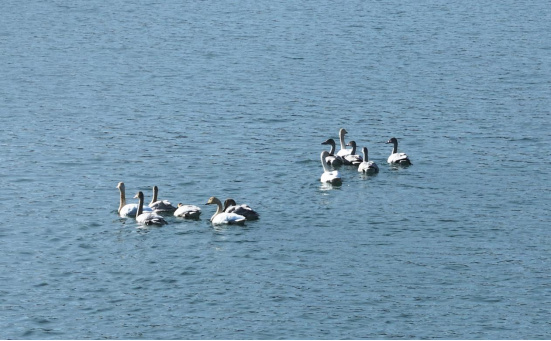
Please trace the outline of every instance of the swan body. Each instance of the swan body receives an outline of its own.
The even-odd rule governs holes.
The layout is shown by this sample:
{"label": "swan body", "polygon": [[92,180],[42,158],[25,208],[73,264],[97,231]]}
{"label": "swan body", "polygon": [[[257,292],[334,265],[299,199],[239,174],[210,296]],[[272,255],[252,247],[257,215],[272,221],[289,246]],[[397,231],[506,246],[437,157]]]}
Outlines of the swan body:
{"label": "swan body", "polygon": [[191,219],[198,219],[201,213],[201,209],[197,206],[193,205],[185,205],[181,203],[179,203],[177,208],[174,212],[174,216],[179,217]]}
{"label": "swan body", "polygon": [[259,219],[259,214],[247,205],[245,204],[237,205],[234,199],[229,198],[225,200],[224,205],[224,212],[229,213],[233,213],[244,216],[247,220],[255,220]]}
{"label": "swan body", "polygon": [[138,210],[136,214],[136,220],[139,224],[146,225],[163,225],[168,224],[165,219],[161,216],[153,212],[143,212],[144,196],[141,191],[134,197],[139,199]]}
{"label": "swan body", "polygon": [[320,181],[324,183],[329,183],[334,185],[338,185],[342,184],[342,180],[340,174],[337,170],[331,171],[326,161],[326,157],[330,154],[326,151],[322,151],[320,155],[321,162],[323,167],[324,171],[320,178]]}
{"label": "swan body", "polygon": [[363,157],[364,161],[359,164],[358,168],[358,172],[360,172],[368,174],[374,174],[379,172],[379,169],[377,165],[374,161],[368,161],[368,149],[365,147],[362,148]]}
{"label": "swan body", "polygon": [[337,156],[343,157],[350,154],[351,152],[351,150],[350,149],[346,149],[346,145],[344,137],[348,132],[343,128],[342,127],[339,131],[340,148],[341,148],[337,154]]}
{"label": "swan body", "polygon": [[173,212],[177,209],[167,200],[157,200],[158,196],[158,188],[157,186],[153,186],[153,196],[151,201],[149,205],[148,206],[153,210],[158,213],[161,212]]}
{"label": "swan body", "polygon": [[359,165],[363,160],[363,158],[359,155],[355,155],[357,146],[355,141],[351,141],[346,145],[352,147],[350,154],[343,157],[344,164],[347,165]]}
{"label": "swan body", "polygon": [[393,137],[386,143],[389,144],[393,144],[393,149],[391,155],[388,157],[387,162],[393,164],[406,165],[410,165],[412,164],[407,154],[403,153],[398,153],[397,151],[398,147],[398,143],[397,138]]}
{"label": "swan body", "polygon": [[216,225],[219,224],[244,224],[246,220],[244,216],[234,213],[228,213],[223,211],[223,207],[221,202],[218,198],[214,197],[210,197],[206,204],[208,205],[213,204],[217,205],[217,210],[211,218],[211,222]]}
{"label": "swan body", "polygon": [[[126,204],[125,191],[125,185],[123,182],[119,182],[117,186],[120,192],[120,203],[118,211],[119,216],[125,218],[129,217],[133,218],[135,217],[138,210],[138,204]],[[148,207],[144,207],[144,212],[152,212],[152,209]]]}
{"label": "swan body", "polygon": [[342,165],[343,161],[341,156],[338,156],[334,155],[336,147],[336,142],[332,139],[325,140],[327,141],[320,143],[323,145],[330,145],[331,147],[329,154],[326,158],[326,160],[327,164],[332,166],[335,167]]}

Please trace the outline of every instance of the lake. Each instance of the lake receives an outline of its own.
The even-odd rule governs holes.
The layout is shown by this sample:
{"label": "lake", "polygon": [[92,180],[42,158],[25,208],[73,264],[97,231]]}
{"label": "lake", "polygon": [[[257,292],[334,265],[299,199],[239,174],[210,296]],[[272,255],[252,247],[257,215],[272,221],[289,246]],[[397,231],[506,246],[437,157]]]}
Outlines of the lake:
{"label": "lake", "polygon": [[[3,122],[0,137],[0,198],[5,211],[0,234],[0,339],[551,339],[551,162],[551,9],[546,1],[464,1],[450,4],[439,1],[187,1],[30,1],[4,1],[0,6],[0,116]],[[198,221],[168,217],[164,227],[144,227],[117,215],[120,180],[125,183],[128,203],[141,190],[149,202],[153,185],[159,186],[159,198],[201,206],[202,214]],[[381,169],[375,176],[361,176],[353,166],[340,166],[343,186],[322,185],[320,156],[327,138],[338,140],[339,128],[347,129],[346,139],[369,148],[369,156]],[[261,217],[242,226],[213,226],[209,220],[216,208],[204,205],[211,196],[249,204]],[[406,168],[387,165],[391,136],[399,139],[399,151],[408,153],[414,165]]]}

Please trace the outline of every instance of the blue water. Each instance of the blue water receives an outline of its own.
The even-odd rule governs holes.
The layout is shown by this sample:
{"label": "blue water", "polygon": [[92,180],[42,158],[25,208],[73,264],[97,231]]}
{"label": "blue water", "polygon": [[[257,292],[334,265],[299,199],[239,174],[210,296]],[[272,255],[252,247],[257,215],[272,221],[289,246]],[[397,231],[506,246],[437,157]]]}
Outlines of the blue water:
{"label": "blue water", "polygon": [[[0,5],[0,189],[3,216],[0,237],[0,338],[11,339],[500,339],[551,339],[551,161],[551,9],[547,1],[325,1],[75,1],[3,1]],[[204,211],[199,222],[168,218],[169,226],[145,228],[118,216],[118,181],[125,181],[130,202],[139,189],[150,199],[152,185],[160,186],[160,198],[200,205]],[[343,186],[321,186],[319,155],[327,138],[337,139],[340,127],[348,129],[347,139],[367,147],[382,171],[376,176],[362,177],[353,167],[342,167]],[[231,197],[256,209],[262,218],[243,227],[213,227],[208,220],[215,208],[203,205],[210,196]],[[392,147],[384,143],[394,135],[400,140],[399,150],[409,154],[414,166],[399,169],[385,164]]]}

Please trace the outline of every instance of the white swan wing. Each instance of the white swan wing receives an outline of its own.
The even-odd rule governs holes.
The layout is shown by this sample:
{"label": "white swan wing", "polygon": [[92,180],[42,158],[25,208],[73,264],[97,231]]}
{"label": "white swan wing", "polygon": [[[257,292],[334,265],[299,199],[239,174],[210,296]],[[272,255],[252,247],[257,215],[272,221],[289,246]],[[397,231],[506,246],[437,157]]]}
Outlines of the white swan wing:
{"label": "white swan wing", "polygon": [[240,205],[234,206],[230,206],[224,211],[227,213],[234,213],[243,216],[248,220],[254,220],[259,219],[259,214],[247,205],[246,204],[242,204]]}
{"label": "white swan wing", "polygon": [[244,216],[233,213],[228,213],[224,212],[218,214],[214,217],[212,219],[212,223],[215,224],[242,224],[244,223],[246,219]]}
{"label": "white swan wing", "polygon": [[153,203],[150,203],[149,206],[152,210],[159,212],[169,212],[174,211],[177,209],[167,200],[160,200]]}
{"label": "white swan wing", "polygon": [[136,220],[139,224],[148,225],[163,225],[168,224],[165,219],[161,216],[155,213],[149,212],[145,212],[147,213],[143,213],[136,218]]}
{"label": "white swan wing", "polygon": [[[128,217],[135,218],[138,208],[138,204],[128,204],[124,206],[123,206],[119,213],[120,217]],[[144,212],[150,212],[154,211],[151,208],[144,206],[143,209]]]}
{"label": "white swan wing", "polygon": [[325,171],[321,176],[320,181],[325,183],[338,184],[342,183],[342,179],[339,172],[337,171]]}
{"label": "white swan wing", "polygon": [[350,154],[343,157],[343,158],[345,162],[343,163],[348,164],[357,165],[363,161],[363,159],[360,155],[354,154]]}
{"label": "white swan wing", "polygon": [[377,165],[374,161],[364,161],[359,165],[358,170],[358,172],[369,173],[376,173],[380,170],[379,169]]}
{"label": "white swan wing", "polygon": [[174,216],[178,217],[187,218],[197,218],[199,217],[201,213],[201,209],[197,206],[193,205],[179,205],[179,206],[174,212]]}
{"label": "white swan wing", "polygon": [[342,157],[344,157],[351,154],[352,150],[353,149],[340,149],[337,153],[336,155]]}
{"label": "white swan wing", "polygon": [[341,166],[343,162],[342,157],[338,156],[330,155],[331,156],[327,156],[326,159],[325,158],[327,164],[332,166],[335,167]]}
{"label": "white swan wing", "polygon": [[404,153],[394,153],[390,155],[387,160],[388,163],[410,163],[409,157]]}

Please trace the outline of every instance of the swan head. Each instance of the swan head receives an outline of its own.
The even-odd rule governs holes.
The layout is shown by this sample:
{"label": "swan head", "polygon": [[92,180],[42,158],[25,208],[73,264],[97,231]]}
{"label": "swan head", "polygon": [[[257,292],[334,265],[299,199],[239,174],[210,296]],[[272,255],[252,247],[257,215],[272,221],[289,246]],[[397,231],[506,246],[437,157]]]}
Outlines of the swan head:
{"label": "swan head", "polygon": [[134,197],[135,198],[142,199],[143,201],[144,196],[143,192],[139,191]]}
{"label": "swan head", "polygon": [[350,141],[347,145],[347,146],[351,146],[352,147],[351,154],[355,154],[356,152],[357,145],[355,141]]}
{"label": "swan head", "polygon": [[237,206],[237,204],[235,200],[231,198],[229,198],[225,200],[224,205],[224,210],[231,206]]}
{"label": "swan head", "polygon": [[217,198],[213,196],[209,198],[206,204],[206,205],[217,204],[215,205],[220,204],[221,204],[220,200]]}
{"label": "swan head", "polygon": [[355,141],[351,141],[345,146],[351,146],[354,150],[357,146],[357,145]]}
{"label": "swan head", "polygon": [[392,143],[393,144],[397,144],[398,142],[396,138],[394,137],[391,138],[385,143],[390,144]]}
{"label": "swan head", "polygon": [[343,136],[348,133],[346,130],[347,129],[341,128],[339,131],[339,136]]}
{"label": "swan head", "polygon": [[125,184],[123,182],[119,182],[116,188],[117,188],[122,191],[125,189]]}
{"label": "swan head", "polygon": [[328,139],[320,144],[324,145],[328,145],[335,146],[336,144],[335,140],[331,138],[329,139]]}

